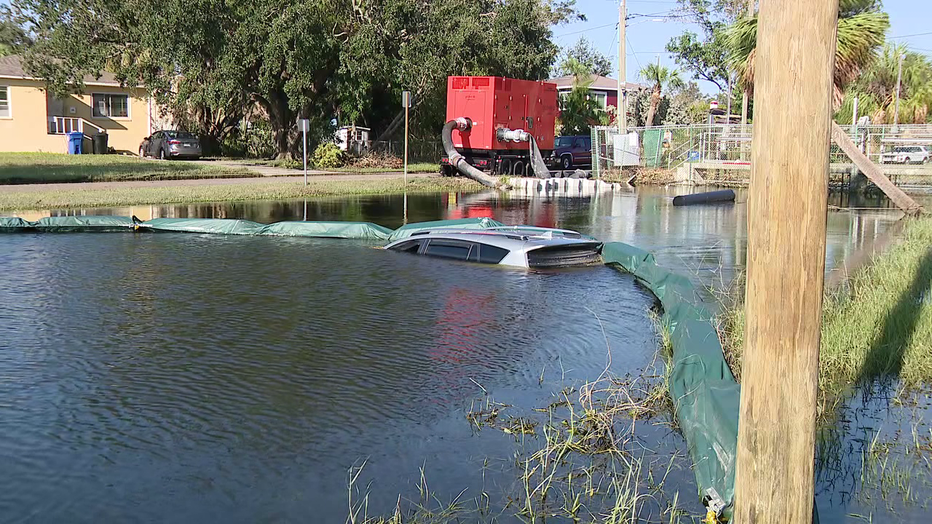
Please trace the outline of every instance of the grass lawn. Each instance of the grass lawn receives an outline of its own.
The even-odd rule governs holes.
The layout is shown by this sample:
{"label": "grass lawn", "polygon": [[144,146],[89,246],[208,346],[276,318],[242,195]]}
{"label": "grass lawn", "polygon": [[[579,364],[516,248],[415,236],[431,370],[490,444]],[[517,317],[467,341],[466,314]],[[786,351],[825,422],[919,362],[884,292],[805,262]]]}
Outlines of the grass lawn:
{"label": "grass lawn", "polygon": [[477,182],[460,177],[410,178],[406,188],[402,179],[356,180],[328,180],[315,177],[306,187],[301,180],[291,181],[250,182],[229,184],[152,187],[111,188],[86,188],[78,187],[65,189],[7,192],[0,191],[0,210],[29,210],[125,206],[154,204],[298,199],[308,197],[355,195],[390,194],[445,191],[474,191],[483,188]]}
{"label": "grass lawn", "polygon": [[0,184],[17,184],[146,180],[162,180],[196,178],[218,178],[251,177],[256,175],[244,169],[204,165],[180,161],[166,161],[146,160],[131,156],[113,155],[70,155],[50,153],[0,153]]}
{"label": "grass lawn", "polygon": [[[831,397],[843,392],[852,385],[868,383],[878,378],[898,378],[902,387],[908,389],[932,382],[932,216],[910,220],[905,226],[902,239],[886,252],[876,256],[869,265],[856,272],[843,288],[827,294],[824,301],[820,361],[820,390]],[[743,307],[739,307],[725,315],[725,349],[733,363],[740,364],[745,322]]]}
{"label": "grass lawn", "polygon": [[[342,167],[334,169],[334,171],[350,173],[371,173],[394,172],[400,172],[404,170],[399,167],[395,168],[379,167]],[[434,173],[439,172],[439,163],[409,163],[408,168],[408,173]]]}

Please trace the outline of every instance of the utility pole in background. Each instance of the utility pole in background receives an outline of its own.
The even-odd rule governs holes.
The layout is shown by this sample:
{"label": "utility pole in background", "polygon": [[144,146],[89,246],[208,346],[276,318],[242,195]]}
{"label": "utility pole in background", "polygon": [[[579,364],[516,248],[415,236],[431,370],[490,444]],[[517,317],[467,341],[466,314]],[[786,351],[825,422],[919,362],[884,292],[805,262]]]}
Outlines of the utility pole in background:
{"label": "utility pole in background", "polygon": [[[742,369],[734,522],[744,524],[812,523],[814,496],[814,445],[825,256],[829,155],[838,0],[760,0],[755,78],[756,107],[751,157],[751,180],[747,205],[748,231],[745,352]],[[807,125],[801,127],[798,115],[806,115]]]}
{"label": "utility pole in background", "polygon": [[898,128],[898,116],[900,99],[901,81],[903,61],[905,57],[905,52],[899,56],[898,72],[896,88],[895,109],[893,127],[894,133]]}
{"label": "utility pole in background", "polygon": [[616,112],[617,110],[617,123],[620,134],[625,134],[626,130],[626,62],[625,51],[626,31],[626,0],[621,0],[619,6],[619,43],[617,93]]}
{"label": "utility pole in background", "polygon": [[[744,127],[747,123],[748,108],[749,102],[748,86],[746,86],[743,92],[742,105],[742,116],[741,123]],[[753,18],[755,11],[755,0],[748,0],[748,16]]]}

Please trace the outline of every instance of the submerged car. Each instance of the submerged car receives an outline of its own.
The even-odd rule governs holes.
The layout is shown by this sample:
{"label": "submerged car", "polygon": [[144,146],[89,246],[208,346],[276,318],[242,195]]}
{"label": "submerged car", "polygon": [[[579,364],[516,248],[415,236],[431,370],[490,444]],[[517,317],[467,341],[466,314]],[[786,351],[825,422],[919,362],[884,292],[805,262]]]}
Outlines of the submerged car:
{"label": "submerged car", "polygon": [[410,237],[390,243],[385,249],[433,257],[453,259],[472,262],[530,268],[539,268],[589,265],[601,262],[601,242],[573,231],[565,230],[518,226],[476,230],[464,230],[440,228],[415,232]]}
{"label": "submerged car", "polygon": [[187,132],[174,130],[161,130],[144,139],[139,148],[139,156],[143,158],[149,156],[161,159],[183,158],[196,159],[202,155],[202,150],[200,140],[195,134]]}

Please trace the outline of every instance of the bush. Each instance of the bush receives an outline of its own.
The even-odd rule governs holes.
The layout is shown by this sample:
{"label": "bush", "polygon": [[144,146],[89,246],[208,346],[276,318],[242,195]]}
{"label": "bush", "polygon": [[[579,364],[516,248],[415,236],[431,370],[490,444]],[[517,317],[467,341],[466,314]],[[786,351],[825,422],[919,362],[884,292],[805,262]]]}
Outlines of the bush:
{"label": "bush", "polygon": [[352,159],[349,163],[352,167],[361,168],[381,168],[402,169],[404,164],[403,159],[386,152],[370,151],[365,152],[363,155]]}
{"label": "bush", "polygon": [[342,167],[344,160],[344,155],[342,150],[334,143],[323,143],[318,145],[313,154],[311,160],[314,167],[324,169]]}

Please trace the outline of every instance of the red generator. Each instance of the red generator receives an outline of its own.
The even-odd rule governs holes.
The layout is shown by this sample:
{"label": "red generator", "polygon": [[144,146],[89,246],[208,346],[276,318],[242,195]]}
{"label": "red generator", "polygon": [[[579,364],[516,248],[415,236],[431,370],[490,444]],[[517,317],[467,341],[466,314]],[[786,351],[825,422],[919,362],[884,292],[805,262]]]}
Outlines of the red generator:
{"label": "red generator", "polygon": [[[453,129],[452,136],[453,144],[469,163],[478,168],[493,174],[522,176],[528,173],[530,154],[530,142],[508,140],[503,131],[523,131],[534,137],[543,158],[548,158],[554,147],[555,121],[558,115],[557,92],[556,85],[544,82],[485,76],[479,77],[453,76],[448,78],[446,121],[466,118],[471,122],[467,130]],[[441,161],[443,172],[452,175],[453,168],[445,155]]]}

